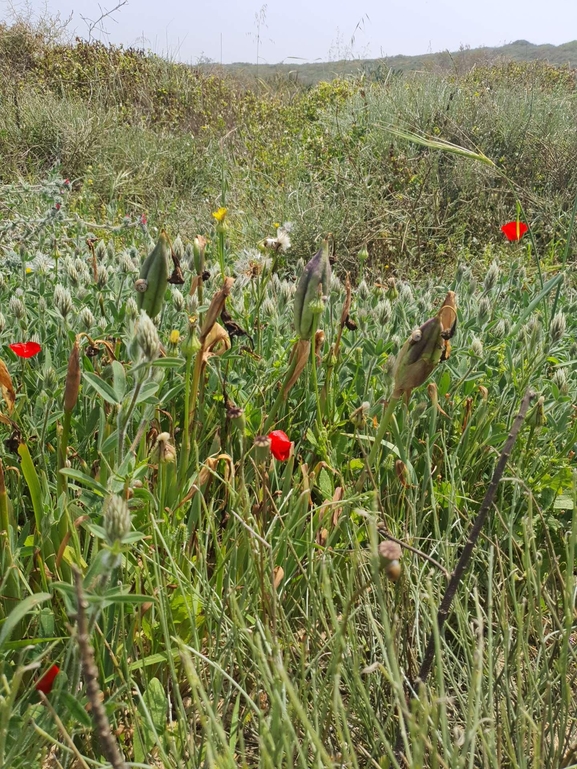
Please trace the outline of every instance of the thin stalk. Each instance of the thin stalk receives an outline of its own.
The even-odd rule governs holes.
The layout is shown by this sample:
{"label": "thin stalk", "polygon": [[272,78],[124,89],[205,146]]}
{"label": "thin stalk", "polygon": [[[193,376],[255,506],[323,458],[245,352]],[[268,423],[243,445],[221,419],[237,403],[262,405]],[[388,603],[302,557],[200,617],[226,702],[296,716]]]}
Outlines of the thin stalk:
{"label": "thin stalk", "polygon": [[320,435],[322,428],[322,414],[321,403],[318,385],[318,381],[316,359],[316,334],[319,316],[315,314],[313,321],[313,328],[311,342],[311,349],[310,353],[311,357],[311,364],[312,380],[316,404],[317,420],[317,426],[318,434]]}
{"label": "thin stalk", "polygon": [[[499,483],[503,474],[530,404],[535,395],[531,390],[527,390],[524,396],[518,413],[514,421],[510,432],[501,452],[490,483],[478,513],[474,521],[468,538],[453,572],[438,610],[436,624],[430,635],[417,678],[410,687],[413,692],[418,692],[420,685],[424,685],[432,667],[435,655],[436,640],[441,634],[451,606],[458,588],[469,565],[475,545],[479,537],[493,503]],[[399,758],[403,756],[403,742],[402,735],[398,732],[394,751]]]}
{"label": "thin stalk", "polygon": [[72,411],[66,410],[64,412],[63,421],[58,443],[58,461],[57,484],[57,495],[59,498],[62,493],[66,493],[67,489],[67,478],[60,471],[66,467],[68,441],[70,433]]}
{"label": "thin stalk", "polygon": [[[577,216],[577,195],[576,195],[573,206],[571,216],[563,257],[562,266],[565,272],[567,260],[569,255],[573,230],[576,216]],[[552,309],[551,318],[555,316],[563,282],[560,282],[557,287]]]}
{"label": "thin stalk", "polygon": [[181,451],[179,459],[179,469],[178,473],[179,485],[181,484],[188,465],[190,453],[190,433],[189,429],[190,419],[190,395],[192,363],[192,355],[187,356],[186,364],[184,390],[184,414],[183,423],[184,427]]}
{"label": "thin stalk", "polygon": [[386,433],[397,404],[400,399],[399,397],[391,397],[384,410],[378,430],[370,453],[368,457],[365,470],[362,473],[357,483],[356,489],[357,493],[361,492],[366,478],[367,470],[371,471],[377,460],[380,452],[382,441]]}

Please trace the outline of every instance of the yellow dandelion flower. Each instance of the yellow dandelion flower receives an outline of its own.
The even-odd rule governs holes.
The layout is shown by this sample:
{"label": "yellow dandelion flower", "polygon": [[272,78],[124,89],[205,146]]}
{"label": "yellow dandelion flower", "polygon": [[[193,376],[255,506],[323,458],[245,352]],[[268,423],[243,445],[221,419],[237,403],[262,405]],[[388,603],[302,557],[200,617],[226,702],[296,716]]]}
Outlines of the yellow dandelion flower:
{"label": "yellow dandelion flower", "polygon": [[223,207],[220,207],[217,211],[213,212],[212,215],[217,221],[217,222],[222,223],[225,217],[227,212],[227,208]]}

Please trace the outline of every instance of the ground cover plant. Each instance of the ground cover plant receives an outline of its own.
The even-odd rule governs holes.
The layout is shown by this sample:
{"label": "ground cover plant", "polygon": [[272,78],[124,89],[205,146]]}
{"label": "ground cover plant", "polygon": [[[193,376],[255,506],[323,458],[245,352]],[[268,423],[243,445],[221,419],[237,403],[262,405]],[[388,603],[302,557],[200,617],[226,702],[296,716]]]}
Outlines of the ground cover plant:
{"label": "ground cover plant", "polygon": [[[215,209],[195,239],[156,229],[142,217],[106,227],[69,215],[69,181],[55,177],[44,184],[5,187],[12,209],[36,213],[6,221],[0,285],[1,465],[0,763],[4,766],[355,766],[573,766],[576,762],[574,555],[577,532],[575,505],[575,295],[561,254],[556,265],[537,264],[530,233],[517,218],[503,227],[501,252],[480,280],[466,264],[448,281],[379,279],[366,271],[367,253],[361,252],[354,284],[339,264],[337,242],[327,236],[309,261],[291,256],[292,227],[283,224],[236,249],[226,206]],[[441,636],[435,632],[437,610],[527,389],[535,393]],[[415,682],[430,637],[434,652],[431,677],[421,688]]]}
{"label": "ground cover plant", "polygon": [[[232,246],[239,249],[258,240],[276,219],[294,221],[293,248],[305,260],[314,250],[320,233],[333,232],[343,262],[354,271],[356,254],[367,243],[373,266],[418,273],[424,267],[450,275],[459,261],[477,260],[486,247],[485,267],[502,238],[496,223],[512,218],[517,200],[521,201],[544,259],[563,249],[574,197],[577,118],[574,71],[540,61],[482,66],[441,75],[427,69],[401,76],[388,69],[307,87],[289,77],[245,82],[218,68],[190,67],[137,51],[60,38],[54,25],[35,27],[22,23],[0,26],[0,154],[0,182],[10,184],[18,177],[38,184],[56,170],[73,185],[72,211],[87,220],[119,222],[125,217],[152,216],[191,240],[218,206],[224,173],[233,209],[230,213]],[[463,164],[454,157],[392,136],[390,127],[440,137],[472,150],[481,149],[496,165]],[[0,200],[0,216],[13,217]]]}
{"label": "ground cover plant", "polygon": [[307,88],[283,78],[250,86],[221,73],[175,65],[139,52],[62,40],[22,24],[0,28],[0,448],[0,767],[84,767],[577,767],[575,561],[577,518],[575,503],[577,304],[573,275],[575,81],[573,72],[538,64],[483,67],[454,75],[374,73]]}

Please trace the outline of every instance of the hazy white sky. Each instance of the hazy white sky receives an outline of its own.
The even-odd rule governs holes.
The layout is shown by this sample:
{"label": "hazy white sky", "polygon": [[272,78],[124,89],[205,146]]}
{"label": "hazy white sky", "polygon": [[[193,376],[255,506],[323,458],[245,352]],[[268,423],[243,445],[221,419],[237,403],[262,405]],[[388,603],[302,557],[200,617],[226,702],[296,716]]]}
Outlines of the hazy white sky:
{"label": "hazy white sky", "polygon": [[[340,58],[422,53],[457,49],[461,46],[499,45],[522,38],[535,43],[560,44],[577,38],[577,0],[356,0],[349,2],[338,0],[226,0],[199,1],[194,0],[129,0],[127,4],[103,23],[108,34],[100,37],[114,43],[138,46],[188,62],[195,62],[201,55],[217,61],[227,62],[240,61],[256,62],[258,29],[257,16],[261,18],[259,60],[266,63],[327,60]],[[119,0],[11,0],[16,7],[27,5],[36,12],[46,8],[65,17],[73,13],[70,29],[82,37],[87,33],[87,24],[81,17],[97,19],[102,10],[113,9]],[[0,15],[6,17],[6,0],[0,0]]]}

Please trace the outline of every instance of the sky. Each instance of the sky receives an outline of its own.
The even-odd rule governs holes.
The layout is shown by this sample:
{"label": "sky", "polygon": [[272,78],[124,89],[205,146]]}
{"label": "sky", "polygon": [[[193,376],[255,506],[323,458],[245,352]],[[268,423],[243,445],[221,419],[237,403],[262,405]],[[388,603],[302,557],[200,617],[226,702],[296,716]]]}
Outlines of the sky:
{"label": "sky", "polygon": [[[413,55],[446,50],[458,50],[460,46],[496,46],[522,39],[538,44],[549,43],[557,45],[577,39],[577,0],[411,0],[267,0],[203,0],[130,0],[104,21],[92,36],[109,42],[135,46],[191,64],[205,58],[218,62],[253,62],[268,63],[336,60],[342,58],[372,58],[402,54]],[[0,0],[0,19],[7,20],[9,5],[23,12],[60,14],[64,19],[73,14],[67,31],[87,38],[90,23],[123,0]]]}

